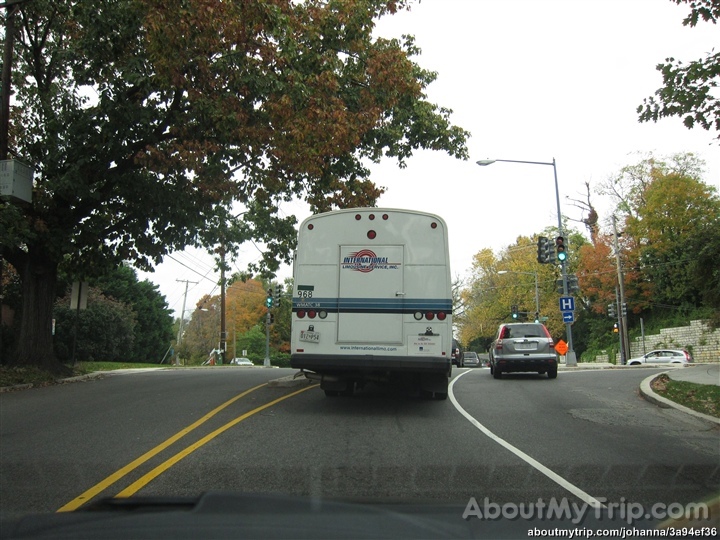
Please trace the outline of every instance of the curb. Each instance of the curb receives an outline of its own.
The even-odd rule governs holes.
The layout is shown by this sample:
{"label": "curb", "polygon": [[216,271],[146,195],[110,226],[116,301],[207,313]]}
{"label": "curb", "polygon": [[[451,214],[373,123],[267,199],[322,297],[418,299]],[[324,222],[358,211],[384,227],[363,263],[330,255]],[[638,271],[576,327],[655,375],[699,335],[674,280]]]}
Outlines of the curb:
{"label": "curb", "polygon": [[[45,387],[45,386],[83,381],[102,377],[102,376],[108,372],[94,372],[86,374],[67,378],[57,379],[51,382],[45,383],[37,387]],[[29,389],[36,387],[35,383],[28,383],[24,384],[20,384],[11,386],[0,387],[0,393],[4,393],[13,391]]]}
{"label": "curb", "polygon": [[659,395],[652,390],[652,381],[669,372],[666,371],[661,373],[649,376],[641,382],[639,389],[641,396],[649,402],[654,404],[662,408],[673,408],[714,424],[720,426],[720,419],[691,409]]}
{"label": "curb", "polygon": [[272,380],[267,383],[267,386],[271,388],[290,388],[309,385],[312,381],[303,376],[304,377],[297,377],[294,375],[287,376]]}

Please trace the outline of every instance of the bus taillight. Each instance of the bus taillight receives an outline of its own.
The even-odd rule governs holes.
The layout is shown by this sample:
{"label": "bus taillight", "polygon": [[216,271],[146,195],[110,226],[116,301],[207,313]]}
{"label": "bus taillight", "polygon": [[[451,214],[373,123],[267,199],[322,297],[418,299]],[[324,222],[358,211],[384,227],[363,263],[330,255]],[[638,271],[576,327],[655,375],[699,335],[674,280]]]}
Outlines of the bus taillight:
{"label": "bus taillight", "polygon": [[443,321],[446,319],[446,313],[444,312],[439,312],[437,315],[438,320]]}
{"label": "bus taillight", "polygon": [[298,310],[297,313],[297,317],[300,318],[304,318],[306,314],[307,313],[303,310]]}

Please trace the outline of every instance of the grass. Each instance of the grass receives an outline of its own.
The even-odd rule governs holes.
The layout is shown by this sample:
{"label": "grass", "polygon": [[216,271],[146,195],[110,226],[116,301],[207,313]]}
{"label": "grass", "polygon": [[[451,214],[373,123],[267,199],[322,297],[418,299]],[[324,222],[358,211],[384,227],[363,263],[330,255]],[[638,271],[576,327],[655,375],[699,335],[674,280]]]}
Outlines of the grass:
{"label": "grass", "polygon": [[664,374],[653,380],[652,387],[656,393],[679,404],[699,412],[715,417],[720,418],[720,386],[714,385],[706,385],[673,380]]}
{"label": "grass", "polygon": [[109,371],[121,369],[156,368],[161,367],[168,367],[170,364],[141,363],[123,362],[79,362],[76,364],[75,371],[80,374],[90,373],[96,371]]}
{"label": "grass", "polygon": [[[0,366],[0,387],[6,387],[30,384],[35,387],[40,386],[45,386],[57,383],[58,376],[35,367],[16,367]],[[105,371],[121,369],[152,368],[160,367],[156,364],[123,362],[79,362],[72,370],[73,373],[67,376],[87,374],[96,371]]]}

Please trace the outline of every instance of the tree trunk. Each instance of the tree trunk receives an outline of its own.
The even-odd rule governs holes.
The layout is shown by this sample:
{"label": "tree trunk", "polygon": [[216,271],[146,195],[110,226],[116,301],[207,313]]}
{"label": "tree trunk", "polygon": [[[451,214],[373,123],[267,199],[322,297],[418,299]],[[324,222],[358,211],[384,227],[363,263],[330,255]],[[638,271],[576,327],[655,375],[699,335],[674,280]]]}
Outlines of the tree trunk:
{"label": "tree trunk", "polygon": [[22,263],[16,267],[20,275],[22,283],[22,306],[19,333],[15,352],[11,355],[8,364],[18,366],[34,366],[57,374],[68,373],[70,370],[58,361],[54,352],[52,330],[53,308],[55,302],[58,264],[46,255],[33,253],[32,249],[22,260]]}

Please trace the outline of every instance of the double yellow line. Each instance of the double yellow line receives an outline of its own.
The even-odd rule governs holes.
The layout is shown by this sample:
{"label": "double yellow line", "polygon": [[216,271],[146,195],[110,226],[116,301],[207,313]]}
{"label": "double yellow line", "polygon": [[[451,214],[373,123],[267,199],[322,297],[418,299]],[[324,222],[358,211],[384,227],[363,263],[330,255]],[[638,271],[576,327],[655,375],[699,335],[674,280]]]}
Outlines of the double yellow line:
{"label": "double yellow line", "polygon": [[[267,386],[267,382],[245,391],[222,404],[179,432],[112,474],[77,497],[59,508],[56,512],[67,512],[75,510],[143,464],[203,424],[236,401],[261,388]],[[155,478],[193,452],[227,430],[251,416],[287,399],[317,386],[311,385],[276,399],[258,407],[232,420],[190,445],[150,471],[118,493],[115,497],[129,497],[133,495]]]}

